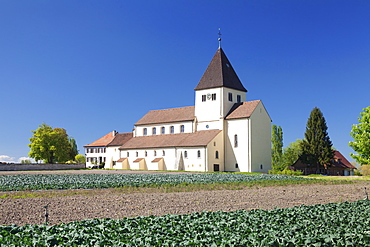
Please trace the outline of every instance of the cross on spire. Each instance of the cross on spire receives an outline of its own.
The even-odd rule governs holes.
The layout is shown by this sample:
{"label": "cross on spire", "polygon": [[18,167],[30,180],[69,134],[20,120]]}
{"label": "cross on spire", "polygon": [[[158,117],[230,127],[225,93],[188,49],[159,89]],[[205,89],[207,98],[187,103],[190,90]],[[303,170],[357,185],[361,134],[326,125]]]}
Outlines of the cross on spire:
{"label": "cross on spire", "polygon": [[222,35],[219,27],[218,35],[219,49],[221,48],[221,35]]}

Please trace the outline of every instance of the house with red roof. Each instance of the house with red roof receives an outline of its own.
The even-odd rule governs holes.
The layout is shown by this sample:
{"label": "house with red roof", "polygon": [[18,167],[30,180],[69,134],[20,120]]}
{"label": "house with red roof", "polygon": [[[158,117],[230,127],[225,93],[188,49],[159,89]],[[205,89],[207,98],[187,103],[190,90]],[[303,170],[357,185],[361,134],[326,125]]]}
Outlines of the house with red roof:
{"label": "house with red roof", "polygon": [[324,166],[320,166],[309,164],[304,164],[301,160],[297,160],[292,166],[291,169],[294,170],[301,170],[303,173],[303,175],[317,174],[332,175],[345,176],[349,176],[354,175],[354,170],[357,168],[351,164],[339,151],[334,151],[334,157],[330,164],[329,164],[327,169],[326,170]]}
{"label": "house with red roof", "polygon": [[[203,171],[231,171],[254,172],[266,172],[271,169],[271,119],[261,100],[247,101],[246,96],[247,91],[241,82],[221,47],[219,47],[195,89],[195,105],[183,107],[157,110],[151,110],[135,123],[132,133],[121,133],[111,132],[90,144],[84,146],[87,159],[87,167],[105,162],[105,168],[129,169],[168,170]],[[121,135],[125,135],[125,138],[117,138]]]}

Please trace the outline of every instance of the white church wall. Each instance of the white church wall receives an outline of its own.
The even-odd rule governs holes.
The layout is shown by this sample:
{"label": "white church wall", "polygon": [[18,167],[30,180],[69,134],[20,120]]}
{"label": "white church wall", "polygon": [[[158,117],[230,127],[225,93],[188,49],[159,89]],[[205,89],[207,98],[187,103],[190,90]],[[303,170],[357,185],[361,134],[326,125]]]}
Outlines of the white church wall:
{"label": "white church wall", "polygon": [[251,116],[251,158],[251,162],[252,172],[260,172],[267,173],[271,168],[271,120],[261,101]]}
{"label": "white church wall", "polygon": [[[156,128],[156,135],[161,135],[162,133],[162,127],[164,127],[165,133],[166,134],[171,134],[171,126],[173,126],[174,132],[174,134],[183,133],[193,133],[194,131],[193,126],[193,122],[191,121],[183,121],[185,122],[166,123],[147,125],[145,125],[135,126],[134,136],[144,136],[144,130],[146,127],[147,136],[153,135],[153,128]],[[182,133],[182,128],[183,128],[183,132]],[[185,127],[181,127],[182,126],[183,126]]]}
{"label": "white church wall", "polygon": [[[225,138],[225,171],[233,171],[250,172],[250,154],[250,134],[249,130],[250,120],[249,118],[239,119],[227,120],[225,124],[226,125]],[[237,140],[234,140],[236,136]]]}
{"label": "white church wall", "polygon": [[106,148],[106,160],[104,169],[105,168],[113,168],[114,162],[120,159],[120,155],[119,146],[111,146]]}

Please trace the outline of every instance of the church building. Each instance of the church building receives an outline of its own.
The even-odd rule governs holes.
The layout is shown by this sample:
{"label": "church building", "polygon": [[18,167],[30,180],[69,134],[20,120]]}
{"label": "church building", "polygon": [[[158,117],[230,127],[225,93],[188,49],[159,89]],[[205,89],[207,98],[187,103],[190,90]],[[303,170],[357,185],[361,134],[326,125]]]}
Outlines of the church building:
{"label": "church building", "polygon": [[219,171],[266,172],[271,169],[271,119],[261,100],[247,101],[246,95],[247,91],[241,82],[221,47],[219,47],[195,89],[195,105],[191,106],[150,111],[135,123],[133,133],[123,133],[111,132],[90,144],[84,146],[87,160],[87,168],[104,162],[105,168],[122,169],[167,170],[202,171]]}

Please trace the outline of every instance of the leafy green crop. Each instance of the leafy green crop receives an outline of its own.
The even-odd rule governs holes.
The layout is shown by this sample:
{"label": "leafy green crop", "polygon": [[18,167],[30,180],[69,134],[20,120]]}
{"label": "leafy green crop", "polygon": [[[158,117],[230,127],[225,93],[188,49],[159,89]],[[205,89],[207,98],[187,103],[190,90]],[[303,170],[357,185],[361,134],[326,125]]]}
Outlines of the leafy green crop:
{"label": "leafy green crop", "polygon": [[230,212],[209,212],[195,213],[188,215],[173,215],[126,218],[120,220],[106,219],[95,219],[50,226],[43,225],[9,226],[0,226],[0,246],[9,246],[270,246],[370,246],[370,201],[364,200],[355,202],[335,203],[324,205],[302,206],[285,209],[263,210],[255,210],[249,211],[241,210]]}
{"label": "leafy green crop", "polygon": [[200,184],[217,183],[240,182],[248,182],[270,180],[301,180],[305,178],[282,175],[249,175],[233,173],[204,173],[200,174],[117,174],[95,174],[73,175],[4,175],[0,176],[0,191],[38,190],[61,189],[81,189],[104,188],[108,188],[128,186],[133,186],[137,187],[142,186],[147,186],[168,184],[172,185],[185,184]]}

